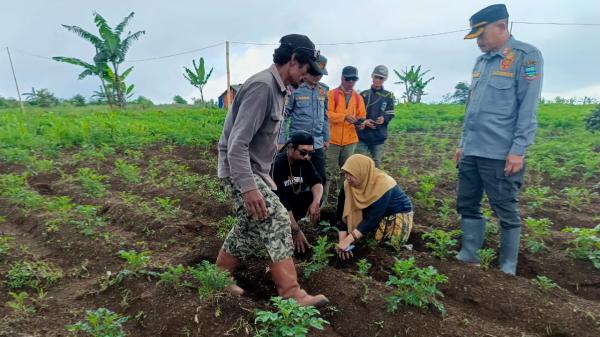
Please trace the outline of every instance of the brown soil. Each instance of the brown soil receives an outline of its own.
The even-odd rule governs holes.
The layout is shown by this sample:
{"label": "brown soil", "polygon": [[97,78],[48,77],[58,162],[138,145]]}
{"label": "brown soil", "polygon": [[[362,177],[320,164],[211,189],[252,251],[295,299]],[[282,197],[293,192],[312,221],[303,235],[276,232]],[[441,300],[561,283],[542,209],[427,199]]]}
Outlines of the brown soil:
{"label": "brown soil", "polygon": [[[216,302],[201,300],[194,290],[187,287],[176,289],[157,284],[157,279],[141,276],[128,278],[123,283],[101,291],[100,280],[110,272],[114,274],[122,268],[123,262],[116,253],[122,249],[150,250],[155,272],[168,265],[194,265],[204,260],[213,262],[223,241],[217,235],[218,222],[231,213],[231,204],[211,200],[201,191],[187,191],[168,186],[154,186],[146,181],[139,184],[126,183],[112,174],[114,160],[125,157],[121,151],[101,162],[88,160],[74,163],[72,151],[57,160],[62,172],[29,176],[29,185],[45,197],[67,195],[76,203],[96,205],[108,222],[99,232],[109,232],[110,236],[86,237],[69,224],[62,224],[58,232],[48,232],[44,224],[47,216],[38,212],[25,213],[4,199],[0,199],[0,215],[6,219],[0,223],[0,233],[14,236],[16,245],[0,263],[0,278],[4,279],[12,263],[24,260],[38,260],[51,262],[60,267],[64,276],[57,284],[48,288],[46,299],[38,304],[36,314],[19,315],[5,305],[0,305],[0,336],[69,336],[63,326],[82,320],[85,310],[105,307],[130,317],[125,326],[128,336],[250,336],[254,334],[254,311],[269,308],[268,299],[276,294],[264,260],[247,261],[235,274],[239,284],[248,291],[244,297],[223,296]],[[386,247],[358,245],[355,260],[343,263],[332,257],[329,266],[300,282],[310,293],[323,293],[331,299],[331,305],[320,310],[330,325],[323,331],[312,331],[311,336],[600,336],[600,272],[588,262],[572,260],[566,253],[568,235],[558,231],[567,226],[593,226],[600,211],[600,202],[596,199],[582,212],[571,212],[557,201],[537,210],[522,208],[524,216],[549,217],[554,223],[552,234],[545,244],[548,248],[534,255],[522,248],[517,277],[505,276],[494,265],[487,271],[467,266],[453,260],[442,261],[430,256],[420,235],[432,228],[440,228],[437,212],[418,209],[415,215],[416,228],[409,242],[414,249],[396,253]],[[386,299],[392,290],[385,285],[395,258],[412,257],[422,266],[432,265],[449,279],[441,288],[445,295],[442,301],[448,313],[445,318],[433,309],[427,310],[401,305],[396,313],[388,313]],[[216,153],[212,150],[176,146],[170,151],[154,145],[143,150],[143,158],[127,160],[140,166],[144,175],[150,159],[171,160],[188,166],[194,173],[214,175]],[[117,194],[124,191],[132,193],[147,201],[166,196],[180,200],[181,208],[176,218],[156,218],[123,201]],[[74,174],[79,167],[90,167],[107,176],[107,194],[101,198],[88,197],[77,183],[65,178]],[[398,180],[411,197],[418,189],[417,176],[439,168],[440,160],[426,160],[411,164],[415,177]],[[363,257],[372,263],[367,299],[363,300],[364,286],[351,277],[356,274],[356,261]],[[542,292],[532,281],[537,275],[546,275],[562,287]],[[438,199],[454,197],[455,182],[448,181],[436,185],[435,195]],[[25,166],[0,164],[0,174],[25,172]],[[0,303],[12,300],[3,281],[0,285]],[[572,186],[575,181],[552,184],[544,180],[557,195],[563,186]],[[321,234],[319,227],[305,230],[312,242]],[[385,164],[388,168],[397,168],[409,163],[392,159]],[[323,211],[323,218],[333,222],[333,212]],[[486,245],[497,248],[497,239],[492,238]],[[579,182],[578,186],[593,188],[591,182]],[[310,254],[298,255],[298,260],[310,259]],[[456,228],[457,224],[454,218],[446,227]]]}

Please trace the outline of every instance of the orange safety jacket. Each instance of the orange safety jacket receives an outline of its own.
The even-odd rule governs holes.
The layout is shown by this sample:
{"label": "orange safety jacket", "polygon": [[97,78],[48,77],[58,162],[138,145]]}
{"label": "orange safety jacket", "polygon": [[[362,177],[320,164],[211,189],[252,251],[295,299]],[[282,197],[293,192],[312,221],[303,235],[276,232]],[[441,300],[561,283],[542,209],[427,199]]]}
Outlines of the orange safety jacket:
{"label": "orange safety jacket", "polygon": [[356,130],[356,125],[350,123],[345,120],[346,116],[350,115],[361,121],[366,118],[366,111],[364,101],[361,95],[353,90],[347,107],[344,92],[341,88],[337,88],[328,92],[328,113],[330,128],[330,143],[335,145],[342,146],[358,143],[358,136]]}

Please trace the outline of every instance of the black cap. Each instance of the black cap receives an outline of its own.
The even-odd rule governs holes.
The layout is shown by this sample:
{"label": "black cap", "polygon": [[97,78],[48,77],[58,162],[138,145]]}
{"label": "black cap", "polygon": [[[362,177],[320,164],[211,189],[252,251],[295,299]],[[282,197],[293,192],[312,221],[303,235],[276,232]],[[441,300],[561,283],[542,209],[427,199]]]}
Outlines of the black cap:
{"label": "black cap", "polygon": [[487,7],[479,11],[470,17],[470,23],[471,31],[463,39],[472,39],[476,38],[483,33],[485,25],[504,19],[507,19],[509,16],[506,6],[503,4],[496,4]]}
{"label": "black cap", "polygon": [[314,145],[314,137],[309,133],[305,131],[299,131],[292,133],[290,137],[288,142],[294,146],[294,148],[296,148],[300,145]]}
{"label": "black cap", "polygon": [[290,47],[294,53],[299,53],[308,56],[309,60],[309,73],[312,75],[322,75],[323,73],[317,62],[320,54],[319,50],[316,50],[314,43],[310,40],[307,36],[299,34],[290,34],[282,37],[280,40],[281,45],[286,45]]}
{"label": "black cap", "polygon": [[358,79],[358,71],[356,67],[352,66],[347,66],[343,68],[342,72],[342,76],[347,78],[354,77]]}

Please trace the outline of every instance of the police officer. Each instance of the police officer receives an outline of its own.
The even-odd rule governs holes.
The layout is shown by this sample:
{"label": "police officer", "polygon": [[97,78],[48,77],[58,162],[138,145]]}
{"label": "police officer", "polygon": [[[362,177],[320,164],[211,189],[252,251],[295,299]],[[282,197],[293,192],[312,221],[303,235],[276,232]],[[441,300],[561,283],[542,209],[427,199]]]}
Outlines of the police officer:
{"label": "police officer", "polygon": [[479,264],[478,250],[483,246],[485,223],[480,208],[484,190],[488,196],[491,206],[501,223],[501,242],[499,256],[500,269],[505,273],[515,275],[520,241],[521,221],[518,209],[518,193],[522,185],[524,170],[524,158],[527,147],[533,143],[537,125],[536,114],[542,86],[543,60],[540,51],[531,45],[514,39],[508,30],[508,13],[505,4],[497,4],[485,8],[474,14],[470,19],[471,30],[464,39],[475,39],[483,54],[477,58],[472,74],[472,81],[465,115],[463,135],[454,157],[459,169],[459,177],[457,199],[457,211],[461,216],[462,246],[457,258],[466,263]]}
{"label": "police officer", "polygon": [[371,76],[373,81],[370,89],[362,92],[361,95],[364,101],[367,115],[366,124],[364,128],[358,130],[359,142],[356,149],[356,153],[368,155],[373,159],[377,168],[381,168],[381,163],[383,155],[384,143],[388,136],[388,124],[394,116],[394,97],[393,93],[384,89],[382,84],[388,79],[388,68],[384,65],[377,65],[373,71]]}
{"label": "police officer", "polygon": [[326,178],[326,151],[329,146],[329,124],[327,112],[327,94],[330,87],[320,82],[322,76],[328,74],[326,67],[327,58],[321,54],[317,62],[323,73],[318,75],[307,74],[304,79],[304,82],[290,95],[285,108],[285,117],[283,126],[278,141],[278,148],[281,149],[291,135],[296,132],[303,131],[310,133],[314,139],[314,151],[310,160],[320,176],[322,183],[325,184]]}

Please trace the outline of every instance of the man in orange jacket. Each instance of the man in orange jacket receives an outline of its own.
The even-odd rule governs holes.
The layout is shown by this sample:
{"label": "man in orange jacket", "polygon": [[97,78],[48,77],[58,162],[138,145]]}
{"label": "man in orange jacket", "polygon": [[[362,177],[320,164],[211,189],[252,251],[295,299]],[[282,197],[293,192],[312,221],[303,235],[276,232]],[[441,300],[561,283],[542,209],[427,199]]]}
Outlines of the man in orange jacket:
{"label": "man in orange jacket", "polygon": [[355,149],[358,142],[357,128],[365,128],[366,111],[364,101],[361,95],[353,89],[358,79],[358,72],[356,67],[350,66],[345,66],[342,71],[341,85],[337,88],[328,92],[328,113],[330,128],[330,144],[327,154],[327,175],[326,184],[323,199],[323,204],[327,205],[329,192],[332,185],[336,192],[332,194],[337,196],[340,187],[339,183],[341,176],[340,169],[344,164],[347,158],[354,154]]}

